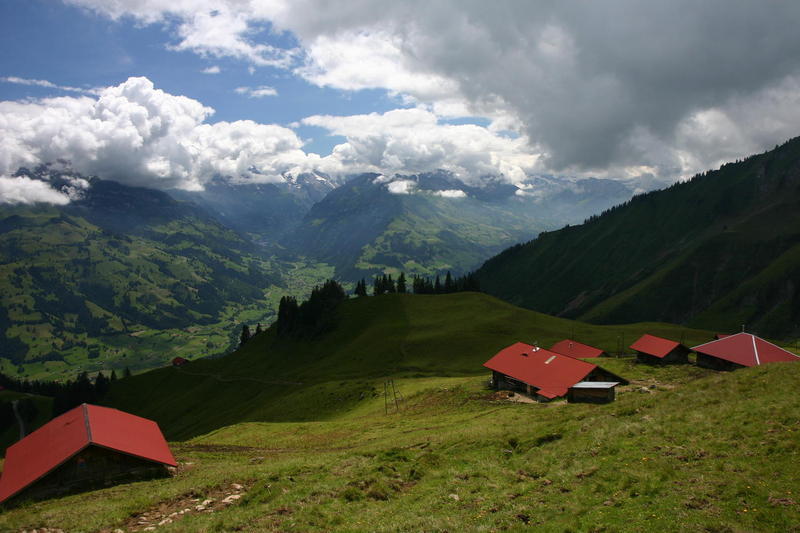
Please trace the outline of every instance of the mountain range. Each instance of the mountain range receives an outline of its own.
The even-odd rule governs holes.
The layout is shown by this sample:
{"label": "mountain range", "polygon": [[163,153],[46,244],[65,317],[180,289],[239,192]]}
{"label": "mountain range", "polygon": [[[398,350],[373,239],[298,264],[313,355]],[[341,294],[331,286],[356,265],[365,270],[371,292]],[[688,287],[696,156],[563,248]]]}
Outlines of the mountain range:
{"label": "mountain range", "polygon": [[800,138],[796,138],[770,151],[728,164],[662,190],[642,194],[581,224],[541,234],[534,240],[508,249],[486,262],[476,273],[484,290],[510,302],[550,314],[601,323],[658,320],[727,332],[738,331],[742,328],[768,336],[783,338],[800,335],[800,196]]}

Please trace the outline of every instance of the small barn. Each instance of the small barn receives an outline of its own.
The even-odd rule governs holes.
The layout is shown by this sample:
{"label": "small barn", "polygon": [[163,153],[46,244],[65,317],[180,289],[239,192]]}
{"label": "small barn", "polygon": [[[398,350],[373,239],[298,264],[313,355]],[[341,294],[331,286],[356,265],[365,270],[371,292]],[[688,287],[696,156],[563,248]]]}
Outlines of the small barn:
{"label": "small barn", "polygon": [[94,489],[129,481],[168,475],[167,466],[176,466],[176,462],[157,424],[153,421],[114,409],[92,405],[83,404],[57,417],[7,449],[0,485],[0,504],[27,499],[42,499],[68,493]]}
{"label": "small barn", "polygon": [[697,354],[697,366],[719,370],[733,370],[745,367],[751,367],[773,362],[795,362],[800,361],[799,357],[788,351],[749,333],[742,332],[700,345],[692,348]]}
{"label": "small barn", "polygon": [[566,395],[570,387],[581,381],[613,381],[627,383],[624,379],[593,364],[524,343],[515,343],[499,352],[483,365],[493,372],[492,385],[497,389],[518,391],[532,396],[541,401],[547,401]]}
{"label": "small barn", "polygon": [[189,362],[188,360],[182,357],[178,356],[172,360],[172,366],[177,367],[183,366]]}
{"label": "small barn", "polygon": [[600,382],[582,381],[570,387],[567,394],[567,401],[570,403],[608,403],[614,401],[615,397],[615,388],[620,382]]}
{"label": "small barn", "polygon": [[645,334],[629,347],[637,353],[637,361],[652,364],[684,364],[688,363],[688,355],[691,351],[689,348],[678,342],[647,334]]}
{"label": "small barn", "polygon": [[550,349],[550,351],[563,355],[581,359],[588,358],[594,358],[604,356],[608,356],[609,354],[602,350],[570,339],[566,339],[554,344]]}

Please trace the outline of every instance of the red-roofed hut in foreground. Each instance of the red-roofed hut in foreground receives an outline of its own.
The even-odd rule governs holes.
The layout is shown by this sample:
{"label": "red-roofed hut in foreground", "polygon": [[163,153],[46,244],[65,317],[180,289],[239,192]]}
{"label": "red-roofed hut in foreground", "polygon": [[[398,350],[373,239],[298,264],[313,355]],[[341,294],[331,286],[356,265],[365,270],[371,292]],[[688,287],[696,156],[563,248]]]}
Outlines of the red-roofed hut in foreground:
{"label": "red-roofed hut in foreground", "polygon": [[681,343],[647,334],[645,334],[629,347],[637,353],[637,361],[652,364],[688,363],[688,354],[692,351]]}
{"label": "red-roofed hut in foreground", "polygon": [[7,449],[0,485],[0,504],[27,499],[41,499],[67,493],[98,488],[128,481],[168,475],[167,466],[176,466],[175,460],[157,424],[153,421],[114,409],[84,404],[59,416]]}
{"label": "red-roofed hut in foreground", "polygon": [[691,348],[697,353],[697,362],[698,366],[719,370],[732,370],[745,367],[750,367],[773,362],[798,362],[800,358],[788,351],[749,333],[742,333],[726,336],[720,339]]}
{"label": "red-roofed hut in foreground", "polygon": [[520,391],[533,396],[540,401],[547,401],[566,395],[570,387],[582,381],[601,381],[627,384],[626,380],[593,364],[524,343],[515,343],[499,352],[483,365],[493,371],[492,385],[497,389]]}

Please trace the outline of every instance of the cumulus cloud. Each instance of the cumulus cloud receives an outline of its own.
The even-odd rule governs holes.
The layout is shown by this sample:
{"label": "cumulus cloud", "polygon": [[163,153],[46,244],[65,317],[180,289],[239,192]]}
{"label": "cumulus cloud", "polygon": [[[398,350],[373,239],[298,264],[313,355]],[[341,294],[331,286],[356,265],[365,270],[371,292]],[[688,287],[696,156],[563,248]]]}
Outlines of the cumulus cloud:
{"label": "cumulus cloud", "polygon": [[248,96],[250,98],[261,98],[269,96],[277,96],[278,94],[277,90],[272,87],[264,85],[260,85],[262,86],[252,87],[242,86],[235,89],[236,93]]}
{"label": "cumulus cloud", "polygon": [[511,181],[525,180],[527,173],[537,169],[537,156],[531,153],[526,139],[504,137],[483,127],[471,124],[456,125],[441,123],[434,113],[423,108],[393,110],[382,114],[375,113],[349,116],[316,115],[303,119],[303,124],[325,128],[332,134],[346,137],[346,142],[336,146],[325,162],[327,173],[335,172],[335,166],[353,171],[395,174],[415,174],[442,169],[452,172],[464,182],[479,185],[481,177],[488,175],[502,176]]}
{"label": "cumulus cloud", "polygon": [[18,177],[13,177],[0,175],[0,204],[24,204],[45,203],[59,205],[65,205],[69,203],[71,199],[68,193],[62,192],[54,189],[46,182],[29,178],[24,176]]}
{"label": "cumulus cloud", "polygon": [[[800,2],[757,3],[733,0],[641,2],[636,0],[609,0],[602,2],[514,2],[488,3],[475,0],[328,3],[318,0],[285,2],[188,0],[166,3],[155,0],[68,0],[113,18],[131,16],[141,23],[160,23],[172,28],[176,49],[193,51],[201,55],[237,57],[256,65],[269,64],[286,68],[315,84],[347,90],[382,88],[410,102],[424,105],[440,116],[476,115],[492,119],[492,130],[511,129],[531,140],[530,152],[542,154],[550,170],[624,177],[650,175],[671,179],[711,166],[721,157],[738,157],[770,146],[798,133],[800,126],[795,117],[796,81],[800,71],[800,37],[795,23],[800,17]],[[280,50],[256,38],[263,29],[292,32],[303,50]]]}
{"label": "cumulus cloud", "polygon": [[213,65],[202,70],[201,72],[205,74],[218,74],[222,71],[218,65]]}
{"label": "cumulus cloud", "polygon": [[287,67],[293,63],[298,51],[293,49],[284,49],[254,40],[253,35],[270,29],[269,21],[281,8],[281,2],[246,1],[222,2],[215,0],[180,0],[169,2],[161,0],[63,0],[67,3],[86,8],[115,20],[128,16],[144,24],[159,24],[170,27],[177,41],[170,47],[177,51],[190,51],[205,57],[231,57],[247,61],[259,66]]}
{"label": "cumulus cloud", "polygon": [[0,102],[0,135],[5,141],[0,147],[0,172],[8,174],[23,166],[31,167],[41,163],[68,160],[75,171],[132,184],[163,188],[199,189],[215,175],[227,176],[234,180],[280,181],[286,172],[296,173],[314,168],[319,156],[306,156],[302,149],[302,142],[292,130],[279,126],[245,121],[207,123],[214,110],[190,98],[170,94],[158,89],[147,78],[131,78],[120,85],[103,89],[97,98],[83,97],[65,97],[17,102]]}

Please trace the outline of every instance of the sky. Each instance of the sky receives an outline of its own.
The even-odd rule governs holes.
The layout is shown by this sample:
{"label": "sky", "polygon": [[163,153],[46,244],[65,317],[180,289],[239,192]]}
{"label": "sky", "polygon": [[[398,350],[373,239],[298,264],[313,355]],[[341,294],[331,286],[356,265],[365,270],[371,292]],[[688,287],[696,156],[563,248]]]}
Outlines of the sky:
{"label": "sky", "polygon": [[478,187],[488,176],[522,184],[532,175],[591,176],[623,180],[643,189],[668,184],[729,161],[769,149],[800,133],[800,3],[793,1],[686,0],[520,1],[439,0],[435,1],[203,0],[0,0],[0,203],[69,202],[70,194],[12,175],[20,167],[60,161],[78,173],[152,187],[197,190],[216,175],[235,181],[276,182],[288,174],[315,171],[338,175],[375,171],[389,176],[445,169]]}

